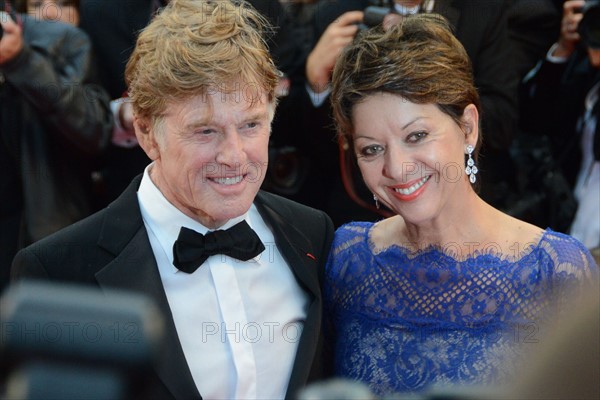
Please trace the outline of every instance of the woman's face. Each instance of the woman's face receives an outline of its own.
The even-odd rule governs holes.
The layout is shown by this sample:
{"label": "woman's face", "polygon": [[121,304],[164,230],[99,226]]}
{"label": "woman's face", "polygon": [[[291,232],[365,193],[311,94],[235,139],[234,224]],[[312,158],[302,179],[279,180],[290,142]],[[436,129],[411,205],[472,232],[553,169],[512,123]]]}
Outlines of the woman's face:
{"label": "woman's face", "polygon": [[364,101],[356,105],[353,110],[354,142],[358,163],[364,180],[370,189],[385,205],[411,223],[419,225],[434,221],[443,212],[447,212],[459,207],[467,192],[472,190],[465,172],[465,151],[467,144],[476,145],[478,132],[477,127],[478,114],[475,106],[471,105],[465,108],[462,128],[450,117],[433,104],[416,104],[396,95],[379,93],[367,97]]}
{"label": "woman's face", "polygon": [[72,1],[68,0],[27,0],[28,14],[39,20],[58,21],[70,24],[75,26],[79,26],[79,10]]}

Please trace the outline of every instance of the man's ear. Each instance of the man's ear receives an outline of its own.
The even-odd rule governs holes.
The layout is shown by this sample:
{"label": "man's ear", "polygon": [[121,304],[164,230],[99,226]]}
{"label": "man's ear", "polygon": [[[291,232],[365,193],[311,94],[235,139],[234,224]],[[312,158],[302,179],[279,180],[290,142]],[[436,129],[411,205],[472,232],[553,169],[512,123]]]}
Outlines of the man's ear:
{"label": "man's ear", "polygon": [[462,118],[463,125],[463,129],[465,133],[466,144],[470,144],[475,148],[478,142],[479,130],[479,114],[477,108],[474,104],[470,104],[465,107]]}
{"label": "man's ear", "polygon": [[159,146],[156,139],[155,134],[153,127],[148,118],[139,117],[135,114],[133,123],[136,137],[140,145],[150,159],[154,161],[160,157],[160,151]]}

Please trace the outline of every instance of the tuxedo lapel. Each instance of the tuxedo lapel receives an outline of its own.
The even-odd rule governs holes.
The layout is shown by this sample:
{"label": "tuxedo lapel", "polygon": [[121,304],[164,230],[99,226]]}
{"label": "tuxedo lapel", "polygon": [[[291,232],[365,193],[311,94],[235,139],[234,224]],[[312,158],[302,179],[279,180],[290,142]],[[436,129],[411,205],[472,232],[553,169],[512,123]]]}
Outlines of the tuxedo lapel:
{"label": "tuxedo lapel", "polygon": [[189,399],[193,392],[193,398],[201,398],[188,367],[177,333],[155,260],[142,219],[136,194],[141,178],[136,178],[120,198],[110,205],[106,212],[101,236],[98,245],[115,255],[114,260],[96,273],[96,280],[102,289],[116,288],[128,290],[143,294],[153,300],[162,313],[164,320],[164,338],[161,344],[162,348],[158,355],[155,370],[160,379],[176,399]]}
{"label": "tuxedo lapel", "polygon": [[295,221],[289,218],[284,217],[273,200],[268,198],[260,191],[256,199],[255,204],[259,212],[273,233],[278,248],[288,263],[299,283],[313,296],[320,297],[320,287],[318,277],[318,260],[316,260],[312,243],[307,237],[294,226]]}
{"label": "tuxedo lapel", "polygon": [[[164,316],[165,335],[155,368],[156,373],[170,393],[175,399],[201,398],[189,370],[176,330],[172,315],[161,280],[158,269],[141,215],[137,198],[137,191],[141,178],[136,178],[122,196],[109,206],[106,210],[98,245],[116,257],[95,274],[99,287],[106,289],[122,289],[144,294],[154,301]],[[255,203],[262,217],[274,234],[276,244],[302,288],[307,292],[309,300],[304,328],[301,335],[286,397],[290,398],[298,389],[305,385],[310,375],[319,342],[320,332],[322,301],[319,280],[319,269],[326,260],[316,260],[312,241],[293,225],[303,222],[293,220],[293,210],[275,197],[259,193]]]}
{"label": "tuxedo lapel", "polygon": [[285,398],[293,398],[297,391],[305,385],[309,378],[319,343],[321,329],[322,301],[319,280],[319,272],[320,264],[326,260],[315,260],[312,242],[294,226],[294,222],[301,223],[293,220],[289,211],[285,217],[274,197],[268,197],[263,193],[259,191],[255,204],[261,215],[274,234],[276,244],[300,284],[309,293],[309,304],[302,334],[298,346],[297,353]]}

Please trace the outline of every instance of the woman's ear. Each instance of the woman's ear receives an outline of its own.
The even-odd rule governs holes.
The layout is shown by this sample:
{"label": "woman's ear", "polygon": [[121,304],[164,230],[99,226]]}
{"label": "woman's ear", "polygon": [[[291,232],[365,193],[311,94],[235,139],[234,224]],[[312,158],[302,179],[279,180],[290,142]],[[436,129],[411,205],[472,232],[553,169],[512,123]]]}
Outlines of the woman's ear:
{"label": "woman's ear", "polygon": [[478,142],[479,130],[479,114],[477,108],[474,104],[470,104],[465,107],[462,118],[463,125],[463,129],[465,134],[466,143],[476,147]]}
{"label": "woman's ear", "polygon": [[144,118],[134,115],[134,119],[133,123],[136,137],[140,145],[150,159],[154,161],[160,157],[160,149],[156,139],[154,129],[153,131],[152,125],[148,118]]}

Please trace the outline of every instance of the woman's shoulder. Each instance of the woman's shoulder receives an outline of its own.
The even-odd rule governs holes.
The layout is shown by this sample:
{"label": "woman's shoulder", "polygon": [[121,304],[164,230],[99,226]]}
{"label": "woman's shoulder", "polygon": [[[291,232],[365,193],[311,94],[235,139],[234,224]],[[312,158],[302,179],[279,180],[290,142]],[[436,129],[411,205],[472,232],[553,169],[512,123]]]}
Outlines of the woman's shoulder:
{"label": "woman's shoulder", "polygon": [[540,258],[544,257],[550,268],[551,279],[554,283],[554,288],[561,303],[567,304],[566,298],[573,302],[588,292],[599,294],[600,288],[600,271],[596,261],[588,249],[577,239],[569,235],[554,231],[547,228],[538,248]]}
{"label": "woman's shoulder", "polygon": [[580,248],[585,248],[585,246],[576,238],[565,233],[560,232],[552,230],[553,229],[549,227],[544,230],[544,235],[541,242],[544,242],[554,246],[558,245],[560,246],[564,246]]}
{"label": "woman's shoulder", "polygon": [[[369,222],[351,222],[341,226],[336,230],[326,269],[328,277],[334,281],[344,276],[349,273],[361,275],[365,266],[371,265],[372,256],[369,246],[369,233],[374,224]],[[356,271],[357,267],[361,271]]]}
{"label": "woman's shoulder", "polygon": [[515,244],[519,244],[518,248],[522,250],[524,254],[515,253],[517,260],[533,251],[539,257],[550,258],[554,264],[569,262],[576,265],[581,264],[583,260],[591,259],[591,255],[585,246],[577,239],[569,235],[554,231],[550,228],[543,229],[531,224],[510,217],[511,221],[505,224],[499,224],[497,231],[511,238],[508,242],[510,248],[515,248]]}
{"label": "woman's shoulder", "polygon": [[333,243],[333,248],[334,254],[347,249],[359,243],[368,241],[369,233],[375,224],[371,222],[350,222],[341,226],[336,230]]}
{"label": "woman's shoulder", "polygon": [[595,262],[588,249],[577,239],[572,236],[559,232],[554,231],[550,228],[547,228],[538,246],[539,249],[549,254],[556,264],[560,264],[569,263],[575,265],[596,266]]}

